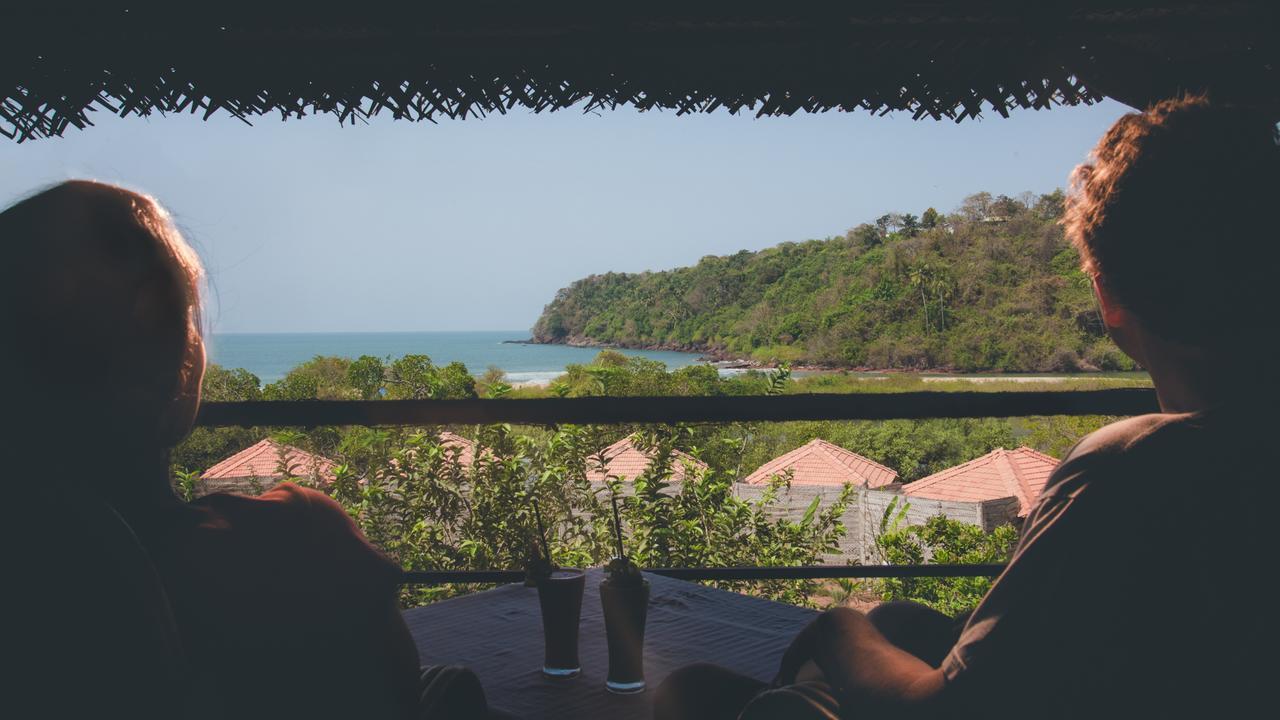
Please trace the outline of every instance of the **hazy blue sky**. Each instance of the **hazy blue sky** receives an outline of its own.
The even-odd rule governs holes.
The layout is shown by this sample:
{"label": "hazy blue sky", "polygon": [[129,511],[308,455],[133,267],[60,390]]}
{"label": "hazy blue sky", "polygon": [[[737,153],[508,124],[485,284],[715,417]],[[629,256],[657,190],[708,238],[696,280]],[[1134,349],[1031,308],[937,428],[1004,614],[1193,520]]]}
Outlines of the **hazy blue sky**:
{"label": "hazy blue sky", "polygon": [[964,196],[984,189],[994,193],[1045,192],[1064,185],[1067,174],[1125,107],[1110,102],[1091,107],[1017,112],[1008,121],[995,114],[964,124],[840,113],[764,119],[718,113],[703,117],[626,111],[587,115],[576,111],[414,124],[380,118],[367,125],[340,127],[330,115],[290,121],[259,117],[252,128],[222,115],[205,122],[189,116],[120,119],[98,114],[98,126],[57,139],[16,144],[0,139],[0,206],[39,186],[75,176],[117,182],[155,194],[168,206],[206,261],[213,284],[208,313],[216,332],[527,329],[557,289],[588,273],[669,268],[696,262],[699,257],[836,234],[888,211],[952,210]]}

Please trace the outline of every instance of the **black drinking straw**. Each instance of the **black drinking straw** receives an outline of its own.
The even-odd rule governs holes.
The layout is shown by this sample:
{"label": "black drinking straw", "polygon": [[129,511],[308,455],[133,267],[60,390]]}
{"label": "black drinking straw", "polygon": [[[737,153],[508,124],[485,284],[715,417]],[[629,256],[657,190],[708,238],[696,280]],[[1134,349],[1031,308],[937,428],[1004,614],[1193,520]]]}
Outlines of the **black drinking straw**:
{"label": "black drinking straw", "polygon": [[611,496],[612,507],[614,519],[615,531],[615,536],[617,545],[618,557],[621,558],[625,557],[624,553],[619,512],[617,498],[616,494]]}
{"label": "black drinking straw", "polygon": [[532,499],[532,505],[539,536],[546,560],[550,563],[551,559],[546,534],[540,514],[537,501],[536,499]]}

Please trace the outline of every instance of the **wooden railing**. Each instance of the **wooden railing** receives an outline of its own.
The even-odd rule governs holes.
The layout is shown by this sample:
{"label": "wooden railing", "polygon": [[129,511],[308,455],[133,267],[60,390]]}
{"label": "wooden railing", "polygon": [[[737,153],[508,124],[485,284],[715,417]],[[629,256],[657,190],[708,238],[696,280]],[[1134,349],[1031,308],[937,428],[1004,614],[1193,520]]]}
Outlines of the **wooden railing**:
{"label": "wooden railing", "polygon": [[1044,415],[1134,415],[1157,411],[1154,390],[1139,388],[1081,391],[991,392],[918,392],[760,396],[659,397],[610,397],[511,399],[330,401],[326,400],[204,403],[196,423],[205,426],[304,426],[343,425],[381,426],[509,423],[535,425],[645,423],[715,423],[808,420],[865,420],[1039,416]]}

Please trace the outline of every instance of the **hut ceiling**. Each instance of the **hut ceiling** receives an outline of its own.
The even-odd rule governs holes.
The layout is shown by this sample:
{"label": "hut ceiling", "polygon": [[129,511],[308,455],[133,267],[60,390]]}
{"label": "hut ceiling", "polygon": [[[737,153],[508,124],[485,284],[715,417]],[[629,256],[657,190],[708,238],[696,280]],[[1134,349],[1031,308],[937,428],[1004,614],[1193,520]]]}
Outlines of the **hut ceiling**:
{"label": "hut ceiling", "polygon": [[52,136],[91,124],[95,111],[124,115],[162,113],[228,114],[243,119],[329,113],[353,123],[382,113],[410,121],[473,117],[520,108],[542,111],[576,108],[589,111],[627,106],[687,113],[723,110],[769,116],[830,110],[909,113],[916,118],[963,120],[982,113],[1095,102],[1108,95],[1135,106],[1188,89],[1277,106],[1276,34],[1279,3],[1250,1],[1162,3],[1123,2],[899,1],[583,2],[352,2],[329,9],[315,2],[204,3],[201,7],[104,0],[80,10],[62,3],[27,3],[6,10],[0,54],[0,133],[17,141]]}

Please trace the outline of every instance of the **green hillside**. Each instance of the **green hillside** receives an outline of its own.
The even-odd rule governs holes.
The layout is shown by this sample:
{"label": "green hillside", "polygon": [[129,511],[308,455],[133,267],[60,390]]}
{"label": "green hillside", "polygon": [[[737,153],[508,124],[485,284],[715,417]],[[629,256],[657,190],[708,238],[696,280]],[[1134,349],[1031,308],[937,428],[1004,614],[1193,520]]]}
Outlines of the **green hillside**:
{"label": "green hillside", "polygon": [[947,216],[930,209],[919,215],[892,213],[849,230],[844,237],[786,243],[760,251],[704,257],[697,265],[668,271],[593,275],[559,291],[534,326],[536,342],[609,345],[696,350],[724,357],[848,367],[990,371],[1129,370],[1133,365],[1107,339],[1086,277],[1078,270],[1077,255],[1064,238],[1061,226],[1062,193],[1038,196],[1026,194],[1016,199],[979,192]]}

